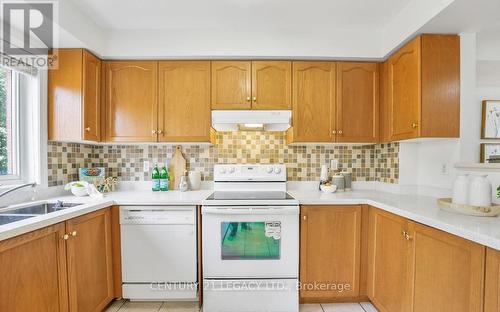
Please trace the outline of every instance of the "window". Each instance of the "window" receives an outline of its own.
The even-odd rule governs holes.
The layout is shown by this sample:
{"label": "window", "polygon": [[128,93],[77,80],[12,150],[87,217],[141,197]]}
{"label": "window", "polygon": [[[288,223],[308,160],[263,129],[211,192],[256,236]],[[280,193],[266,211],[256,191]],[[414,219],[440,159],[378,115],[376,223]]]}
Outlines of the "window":
{"label": "window", "polygon": [[19,105],[18,97],[19,89],[18,79],[20,74],[12,70],[6,68],[0,67],[0,179],[19,179],[19,142],[19,125],[18,121]]}

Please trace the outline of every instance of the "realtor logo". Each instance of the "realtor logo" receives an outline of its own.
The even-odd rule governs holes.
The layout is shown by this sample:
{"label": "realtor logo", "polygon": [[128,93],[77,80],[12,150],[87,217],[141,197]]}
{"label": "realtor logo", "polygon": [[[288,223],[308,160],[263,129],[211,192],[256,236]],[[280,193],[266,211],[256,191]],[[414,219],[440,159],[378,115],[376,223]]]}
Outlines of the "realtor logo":
{"label": "realtor logo", "polygon": [[2,32],[3,38],[2,43],[3,53],[10,55],[47,55],[48,49],[54,47],[54,33],[55,9],[56,3],[44,1],[29,2],[9,1],[2,1]]}

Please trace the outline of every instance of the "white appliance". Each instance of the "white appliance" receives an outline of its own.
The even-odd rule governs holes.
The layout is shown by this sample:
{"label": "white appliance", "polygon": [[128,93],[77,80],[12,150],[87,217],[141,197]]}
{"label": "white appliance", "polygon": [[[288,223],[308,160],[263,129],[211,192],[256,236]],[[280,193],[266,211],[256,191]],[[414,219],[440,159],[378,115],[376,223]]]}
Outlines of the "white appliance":
{"label": "white appliance", "polygon": [[214,193],[204,201],[202,209],[203,269],[204,288],[203,292],[204,304],[204,311],[212,312],[281,311],[293,312],[299,310],[298,285],[299,255],[299,202],[286,193],[286,167],[282,165],[214,165]]}
{"label": "white appliance", "polygon": [[123,298],[134,300],[197,300],[197,254],[196,231],[196,206],[121,206],[120,211],[121,243],[123,292]]}
{"label": "white appliance", "polygon": [[254,130],[275,131],[284,131],[291,127],[291,110],[212,110],[212,126],[215,130],[220,131]]}

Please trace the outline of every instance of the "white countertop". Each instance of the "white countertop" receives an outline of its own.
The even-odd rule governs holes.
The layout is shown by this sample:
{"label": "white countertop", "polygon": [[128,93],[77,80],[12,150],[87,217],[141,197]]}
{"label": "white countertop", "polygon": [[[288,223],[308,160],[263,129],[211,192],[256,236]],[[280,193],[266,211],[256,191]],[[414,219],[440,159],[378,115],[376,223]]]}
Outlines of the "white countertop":
{"label": "white countertop", "polygon": [[[418,222],[470,240],[495,249],[500,250],[500,217],[474,217],[455,214],[440,210],[437,205],[436,198],[416,195],[403,195],[371,190],[359,190],[341,193],[327,194],[318,191],[304,188],[299,190],[295,189],[288,191],[293,196],[303,205],[344,205],[367,204]],[[211,194],[213,190],[204,190],[184,192],[174,191],[154,193],[146,190],[128,190],[126,191],[119,191],[106,195],[102,200],[93,200],[88,197],[80,198],[72,196],[57,197],[46,201],[52,202],[56,200],[62,200],[66,202],[80,202],[85,204],[79,206],[52,213],[31,218],[17,222],[0,226],[0,240],[6,239],[107,207],[114,205],[199,205]]]}
{"label": "white countertop", "polygon": [[312,191],[292,190],[288,192],[298,200],[300,204],[307,205],[342,205],[365,204],[370,205],[406,218],[478,243],[495,249],[500,250],[500,217],[478,217],[462,215],[448,212],[442,210],[438,207],[436,198],[424,196],[395,194],[371,190],[355,191],[340,193],[326,194],[316,190]]}

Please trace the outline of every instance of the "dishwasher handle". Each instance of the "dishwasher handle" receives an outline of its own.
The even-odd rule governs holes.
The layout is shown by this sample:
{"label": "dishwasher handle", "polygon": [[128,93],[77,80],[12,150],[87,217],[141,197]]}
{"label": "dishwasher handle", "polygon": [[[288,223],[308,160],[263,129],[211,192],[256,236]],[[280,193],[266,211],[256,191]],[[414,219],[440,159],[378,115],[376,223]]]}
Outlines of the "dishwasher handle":
{"label": "dishwasher handle", "polygon": [[120,224],[124,225],[155,224],[184,225],[196,225],[196,210],[143,210],[121,209],[120,212]]}

